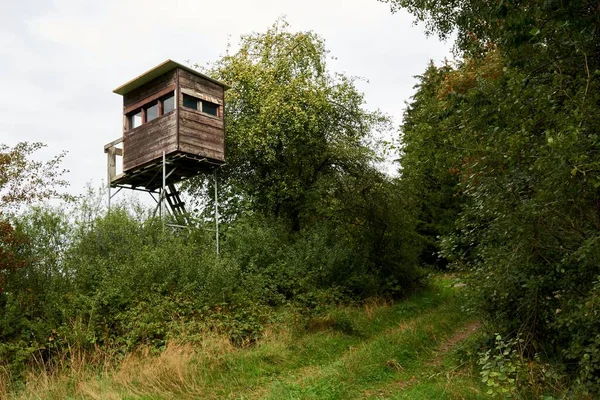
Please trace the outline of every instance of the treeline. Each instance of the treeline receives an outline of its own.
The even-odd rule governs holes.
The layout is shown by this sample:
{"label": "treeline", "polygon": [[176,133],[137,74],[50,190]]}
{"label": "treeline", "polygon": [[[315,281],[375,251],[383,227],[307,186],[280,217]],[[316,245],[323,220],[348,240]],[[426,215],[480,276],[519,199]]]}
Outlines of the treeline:
{"label": "treeline", "polygon": [[461,61],[437,66],[431,64],[419,79],[417,91],[406,112],[402,130],[403,154],[401,162],[402,185],[420,211],[418,230],[429,242],[420,259],[462,270],[468,279],[468,308],[481,314],[493,335],[481,356],[482,376],[493,391],[516,396],[520,389],[540,397],[539,386],[559,386],[558,376],[565,375],[571,379],[560,384],[571,389],[568,396],[598,395],[600,387],[600,9],[597,1],[580,0],[503,1],[487,2],[477,0],[455,1],[388,0],[394,10],[405,8],[428,26],[429,32],[447,38],[456,33],[455,50]]}
{"label": "treeline", "polygon": [[[0,149],[6,178],[0,182],[3,198],[0,231],[0,370],[10,372],[15,380],[32,363],[49,369],[74,354],[102,352],[119,356],[140,346],[163,347],[170,339],[197,338],[208,329],[224,333],[237,345],[252,344],[280,308],[293,313],[300,329],[326,305],[359,300],[372,296],[402,297],[423,285],[425,274],[418,264],[419,244],[414,227],[416,219],[397,182],[376,169],[380,158],[376,134],[389,128],[389,121],[381,113],[364,110],[362,94],[356,90],[353,78],[328,72],[326,62],[328,56],[322,40],[312,32],[290,33],[285,22],[280,21],[265,33],[243,36],[239,50],[225,55],[206,73],[231,85],[226,102],[227,164],[218,171],[221,221],[221,253],[216,256],[212,219],[202,212],[212,213],[212,174],[187,183],[189,196],[201,208],[190,215],[197,222],[189,229],[173,230],[134,207],[115,207],[108,213],[98,195],[90,194],[58,208],[30,206],[25,212],[13,213],[15,207],[58,194],[53,189],[62,184],[59,158],[46,165],[28,161],[37,144]],[[36,181],[31,189],[18,183]]]}

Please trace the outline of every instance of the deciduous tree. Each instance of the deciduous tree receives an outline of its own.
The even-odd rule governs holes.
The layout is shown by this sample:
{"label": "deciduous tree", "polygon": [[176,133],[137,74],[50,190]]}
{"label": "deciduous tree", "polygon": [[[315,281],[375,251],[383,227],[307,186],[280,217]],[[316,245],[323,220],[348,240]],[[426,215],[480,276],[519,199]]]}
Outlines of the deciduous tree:
{"label": "deciduous tree", "polygon": [[63,179],[63,175],[66,171],[59,166],[65,154],[64,152],[48,161],[35,161],[30,158],[35,152],[44,147],[42,143],[21,142],[12,147],[0,143],[0,293],[2,290],[4,281],[10,273],[19,268],[24,267],[27,261],[27,250],[28,238],[21,232],[12,226],[7,214],[22,206],[38,201],[53,198],[69,199],[71,197],[58,191],[68,183]]}
{"label": "deciduous tree", "polygon": [[0,212],[9,210],[24,204],[29,204],[35,201],[53,198],[69,198],[66,194],[60,192],[59,188],[67,186],[67,181],[62,177],[67,170],[61,169],[60,165],[65,155],[64,152],[48,161],[36,161],[30,158],[34,153],[44,147],[44,144],[37,142],[32,143],[26,142],[21,142],[12,147],[0,143]]}
{"label": "deciduous tree", "polygon": [[374,131],[387,128],[388,120],[378,112],[370,112],[365,109],[363,95],[355,88],[355,79],[344,75],[330,73],[327,68],[328,53],[322,39],[313,32],[290,33],[286,21],[280,20],[265,33],[242,36],[239,50],[227,54],[212,67],[211,75],[232,85],[226,95],[227,163],[220,173],[223,181],[230,190],[225,205],[232,204],[236,196],[242,196],[249,209],[289,220],[294,229],[299,230],[304,223],[312,219],[317,208],[325,208],[337,178],[348,175],[357,176],[372,168],[377,156],[372,145]]}

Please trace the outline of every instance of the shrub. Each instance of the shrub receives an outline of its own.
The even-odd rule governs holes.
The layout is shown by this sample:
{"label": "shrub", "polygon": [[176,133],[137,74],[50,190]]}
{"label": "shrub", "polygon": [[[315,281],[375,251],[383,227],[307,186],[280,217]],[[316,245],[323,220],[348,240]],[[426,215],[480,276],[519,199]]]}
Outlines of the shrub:
{"label": "shrub", "polygon": [[[26,238],[18,245],[26,263],[2,275],[4,292],[0,294],[0,364],[18,375],[33,358],[50,366],[73,348],[89,351],[101,347],[121,354],[142,345],[161,349],[170,338],[193,335],[208,328],[229,334],[232,343],[243,347],[259,339],[274,307],[289,307],[307,322],[328,305],[377,294],[399,295],[416,286],[422,277],[412,264],[411,256],[402,252],[406,244],[394,236],[406,226],[398,221],[385,221],[385,208],[370,210],[357,206],[352,220],[332,218],[314,222],[300,231],[291,230],[286,221],[255,214],[239,218],[223,226],[221,254],[215,255],[213,234],[199,227],[186,230],[164,229],[161,221],[140,217],[119,206],[107,213],[94,211],[92,202],[84,201],[71,210],[61,211],[50,208],[34,208],[13,220],[14,230]],[[354,331],[351,323],[342,316],[335,316],[332,328],[347,332]]]}

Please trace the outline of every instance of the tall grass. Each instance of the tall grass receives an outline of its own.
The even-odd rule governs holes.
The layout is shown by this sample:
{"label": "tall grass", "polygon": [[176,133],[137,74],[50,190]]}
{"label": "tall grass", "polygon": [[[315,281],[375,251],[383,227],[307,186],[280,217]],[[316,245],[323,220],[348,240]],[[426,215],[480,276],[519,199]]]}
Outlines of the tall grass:
{"label": "tall grass", "polygon": [[[327,324],[296,324],[298,315],[288,309],[279,311],[277,321],[267,326],[261,339],[253,346],[242,348],[233,345],[228,335],[207,331],[187,341],[171,341],[160,352],[145,344],[117,360],[99,354],[92,363],[80,358],[73,369],[65,362],[52,374],[38,369],[27,376],[27,385],[6,397],[11,400],[25,400],[39,398],[128,399],[215,399],[228,398],[247,399],[260,398],[269,399],[434,398],[484,398],[478,377],[451,355],[455,348],[443,347],[469,320],[460,310],[460,305],[452,292],[442,286],[395,304],[387,300],[373,300],[358,306],[331,306],[310,318],[332,322]],[[442,360],[439,364],[431,363],[432,358]]]}

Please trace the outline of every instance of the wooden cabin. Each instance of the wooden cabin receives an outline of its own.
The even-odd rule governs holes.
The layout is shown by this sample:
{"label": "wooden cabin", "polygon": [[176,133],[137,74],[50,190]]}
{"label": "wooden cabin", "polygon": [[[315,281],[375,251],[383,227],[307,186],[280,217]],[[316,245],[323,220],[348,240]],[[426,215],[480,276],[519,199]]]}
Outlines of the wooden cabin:
{"label": "wooden cabin", "polygon": [[[169,182],[175,182],[197,174],[212,167],[222,165],[225,161],[225,135],[223,115],[224,109],[224,93],[229,87],[193,69],[170,60],[168,60],[114,90],[118,94],[123,96],[123,134],[122,138],[107,144],[105,150],[109,156],[109,179],[112,186],[127,185],[134,187],[142,187],[152,190],[160,186],[158,180],[149,181],[155,174],[156,168],[162,168],[163,151],[171,171]],[[116,175],[114,165],[115,155],[122,155],[123,174]],[[115,147],[122,141],[122,150]]]}

